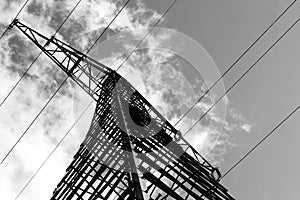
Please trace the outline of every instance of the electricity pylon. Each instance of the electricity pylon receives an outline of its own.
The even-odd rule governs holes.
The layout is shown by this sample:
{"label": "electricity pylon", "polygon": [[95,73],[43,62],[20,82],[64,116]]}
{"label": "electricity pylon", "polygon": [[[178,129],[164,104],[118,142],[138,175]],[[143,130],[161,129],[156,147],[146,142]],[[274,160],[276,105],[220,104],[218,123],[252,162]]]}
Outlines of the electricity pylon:
{"label": "electricity pylon", "polygon": [[132,199],[141,200],[145,199],[152,200],[175,199],[182,200],[191,199],[230,200],[234,199],[219,182],[221,175],[218,169],[214,167],[199,154],[165,118],[124,78],[116,72],[81,52],[54,37],[48,38],[25,25],[16,19],[12,23],[10,28],[15,26],[22,32],[89,95],[97,103],[94,115],[89,130],[62,179],[57,186],[53,193],[52,200],[67,200],[82,199],[86,200],[109,199],[127,200]]}

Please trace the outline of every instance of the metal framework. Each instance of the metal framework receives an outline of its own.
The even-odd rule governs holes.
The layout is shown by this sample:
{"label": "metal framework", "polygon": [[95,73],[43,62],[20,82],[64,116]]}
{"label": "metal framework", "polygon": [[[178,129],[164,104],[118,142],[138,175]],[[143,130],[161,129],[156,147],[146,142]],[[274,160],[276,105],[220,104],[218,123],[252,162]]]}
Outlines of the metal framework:
{"label": "metal framework", "polygon": [[52,200],[60,200],[87,199],[91,200],[106,199],[136,199],[140,200],[147,199],[151,200],[176,199],[180,200],[197,199],[230,200],[234,199],[219,182],[220,172],[204,159],[158,111],[126,80],[114,71],[54,37],[48,38],[25,25],[17,20],[14,20],[11,25],[17,27],[71,78],[97,102],[93,119],[88,132],[78,151],[75,155],[64,176],[53,193]]}

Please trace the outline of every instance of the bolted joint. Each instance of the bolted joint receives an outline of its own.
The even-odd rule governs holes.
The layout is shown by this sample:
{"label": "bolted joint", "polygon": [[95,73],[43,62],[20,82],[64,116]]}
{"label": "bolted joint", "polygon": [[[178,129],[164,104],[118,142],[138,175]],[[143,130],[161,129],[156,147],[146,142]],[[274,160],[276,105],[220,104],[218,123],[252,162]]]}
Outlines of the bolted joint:
{"label": "bolted joint", "polygon": [[80,62],[84,60],[84,57],[79,57],[75,63],[74,64],[72,68],[71,68],[67,74],[70,76],[72,76],[73,71],[77,68],[80,63]]}
{"label": "bolted joint", "polygon": [[14,26],[15,25],[19,22],[19,19],[18,18],[14,18],[11,23],[8,27],[8,29],[12,29]]}
{"label": "bolted joint", "polygon": [[221,174],[218,168],[213,168],[211,174],[212,178],[217,181],[219,182],[221,178]]}
{"label": "bolted joint", "polygon": [[55,37],[55,35],[52,35],[47,41],[44,46],[46,47],[50,45],[50,43],[54,41]]}
{"label": "bolted joint", "polygon": [[178,142],[181,140],[182,136],[181,130],[180,132],[178,129],[174,137],[175,141]]}

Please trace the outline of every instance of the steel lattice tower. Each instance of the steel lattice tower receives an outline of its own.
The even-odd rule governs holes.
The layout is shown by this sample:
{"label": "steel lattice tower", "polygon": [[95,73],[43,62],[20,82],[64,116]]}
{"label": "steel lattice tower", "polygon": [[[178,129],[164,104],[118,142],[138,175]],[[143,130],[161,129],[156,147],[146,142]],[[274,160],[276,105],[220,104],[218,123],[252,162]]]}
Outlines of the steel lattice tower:
{"label": "steel lattice tower", "polygon": [[219,182],[220,175],[219,171],[206,161],[154,107],[126,80],[114,71],[54,37],[48,38],[16,20],[10,26],[16,26],[55,63],[86,92],[97,102],[95,112],[88,132],[78,151],[75,155],[64,176],[53,193],[52,200],[62,200],[87,199],[91,200],[106,199],[136,199],[140,200],[145,199],[153,200],[174,199],[182,200],[191,199],[233,200],[227,190]]}

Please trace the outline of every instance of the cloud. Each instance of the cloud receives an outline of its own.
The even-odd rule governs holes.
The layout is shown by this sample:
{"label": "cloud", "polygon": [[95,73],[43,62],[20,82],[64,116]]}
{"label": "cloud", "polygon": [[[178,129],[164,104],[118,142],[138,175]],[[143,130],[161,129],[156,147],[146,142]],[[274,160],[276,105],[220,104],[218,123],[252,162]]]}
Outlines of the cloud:
{"label": "cloud", "polygon": [[[72,84],[68,83],[42,114],[1,167],[0,180],[2,199],[13,199],[33,174],[74,121],[72,99]],[[14,92],[1,108],[0,122],[1,138],[1,159],[19,137],[56,89],[64,77],[63,73],[44,56],[41,56]],[[117,5],[108,1],[84,1],[90,4],[81,5],[80,9],[74,14],[59,33],[58,37],[72,44],[80,44],[78,48],[85,49],[91,42],[103,29],[112,18],[121,5]],[[1,41],[0,53],[1,67],[0,81],[1,85],[0,98],[3,99],[8,92],[38,53],[36,47],[17,31],[12,29]],[[50,197],[57,183],[63,175],[66,168],[79,145],[78,138],[74,130],[66,141],[61,146],[26,190],[20,198],[25,199],[46,199]],[[48,36],[52,34],[65,16],[66,11],[71,9],[71,3],[62,3],[51,1],[31,1],[20,17],[23,22]],[[125,15],[112,26],[110,34],[125,27],[143,26],[140,21],[133,22],[143,11],[144,7],[138,9],[140,14],[134,14],[133,8],[126,10]],[[15,13],[19,7],[17,2],[0,1],[2,25],[9,23],[8,13]],[[90,12],[82,12],[85,8],[87,11],[91,7]],[[102,13],[102,6],[106,8]],[[89,41],[84,41],[86,37]]]}
{"label": "cloud", "polygon": [[241,130],[242,129],[247,132],[250,132],[252,127],[252,125],[248,124],[244,124],[241,126]]}
{"label": "cloud", "polygon": [[[134,52],[119,72],[132,83],[148,100],[159,111],[174,125],[179,118],[205,90],[206,86],[202,77],[187,76],[187,69],[191,69],[187,62],[173,53],[161,50],[144,48]],[[0,187],[5,189],[1,190],[1,196],[5,199],[13,199],[68,129],[74,121],[73,110],[73,102],[80,104],[84,103],[81,97],[73,97],[79,94],[71,80],[63,88],[43,113],[2,166],[0,172]],[[5,154],[18,138],[57,88],[66,75],[45,56],[41,56],[15,91],[0,109],[1,158]],[[81,50],[86,50],[106,26],[122,5],[113,1],[100,0],[82,1],[82,2],[56,36],[61,39]],[[250,131],[251,127],[241,115],[232,110],[229,114],[233,119],[224,121],[218,114],[218,110],[213,109],[186,137],[198,151],[208,156],[210,161],[217,163],[221,161],[228,148],[233,145],[229,138],[229,134],[218,128],[221,123],[229,131],[241,130]],[[12,30],[0,42],[0,57],[1,65],[0,82],[1,86],[0,99],[3,99],[8,92],[38,53],[37,48],[16,30]],[[56,185],[64,173],[80,143],[77,133],[74,129],[65,141],[26,190],[21,198],[26,200],[45,199],[50,197]],[[123,50],[130,51],[144,35],[148,31],[147,27],[153,24],[162,15],[154,10],[148,9],[140,0],[137,4],[127,7],[111,26],[104,38],[108,38],[126,29],[128,33],[119,38]],[[52,0],[42,1],[32,0],[20,16],[22,21],[47,36],[51,36],[77,1],[56,1]],[[208,108],[212,101],[208,95],[177,127],[184,133]],[[160,47],[171,45],[173,35],[167,31],[150,34],[145,41],[145,46]],[[0,1],[0,23],[5,26],[10,20],[9,16],[16,12],[20,5],[20,1]],[[97,57],[102,62],[115,70],[127,55],[117,49],[108,55]],[[214,122],[212,126],[207,126],[210,121]],[[127,40],[123,38],[135,38],[132,40]],[[136,32],[136,28],[144,28]],[[93,55],[97,55],[96,48]],[[48,184],[41,184],[46,180]],[[188,72],[193,75],[193,70]]]}

